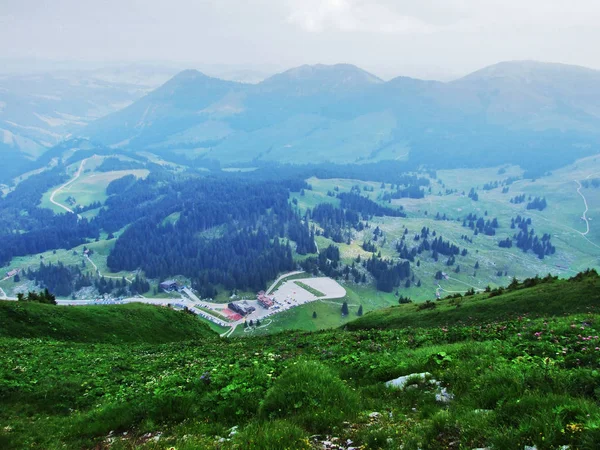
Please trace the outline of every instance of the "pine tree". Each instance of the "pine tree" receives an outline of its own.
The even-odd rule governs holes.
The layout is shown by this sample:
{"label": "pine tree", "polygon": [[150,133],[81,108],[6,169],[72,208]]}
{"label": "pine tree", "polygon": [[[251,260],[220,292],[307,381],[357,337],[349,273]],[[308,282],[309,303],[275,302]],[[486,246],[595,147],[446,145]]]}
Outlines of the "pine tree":
{"label": "pine tree", "polygon": [[349,314],[348,305],[346,301],[344,301],[341,308],[341,312],[343,316],[347,316]]}
{"label": "pine tree", "polygon": [[312,318],[315,319],[317,318],[317,313],[315,310],[312,315]]}
{"label": "pine tree", "polygon": [[357,313],[357,316],[362,316],[363,314],[363,307],[364,306],[360,305]]}

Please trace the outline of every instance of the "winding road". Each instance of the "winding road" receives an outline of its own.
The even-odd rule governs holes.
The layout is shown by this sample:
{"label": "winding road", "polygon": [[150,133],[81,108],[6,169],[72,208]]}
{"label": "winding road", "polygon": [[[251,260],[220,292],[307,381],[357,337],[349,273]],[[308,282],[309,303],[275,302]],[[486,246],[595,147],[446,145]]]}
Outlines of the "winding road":
{"label": "winding road", "polygon": [[[75,214],[73,210],[66,206],[54,200],[55,195],[59,193],[64,189],[76,181],[80,176],[82,172],[87,159],[83,159],[74,177],[66,183],[61,186],[54,191],[52,193],[50,197],[50,202],[59,207],[70,213]],[[79,219],[82,217],[78,214]]]}
{"label": "winding road", "polygon": [[577,180],[574,180],[575,183],[577,183],[578,187],[577,191],[584,201],[585,209],[581,218],[585,221],[586,225],[586,231],[585,233],[581,232],[579,232],[582,236],[586,236],[589,232],[590,230],[589,221],[586,215],[589,210],[589,209],[586,198],[585,197],[581,191],[582,187],[581,183]]}

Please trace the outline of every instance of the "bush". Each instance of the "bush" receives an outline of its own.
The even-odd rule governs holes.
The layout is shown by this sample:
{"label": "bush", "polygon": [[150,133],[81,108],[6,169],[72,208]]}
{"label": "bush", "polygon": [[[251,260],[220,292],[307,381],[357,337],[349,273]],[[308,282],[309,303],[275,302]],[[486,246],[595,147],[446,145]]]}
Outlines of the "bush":
{"label": "bush", "polygon": [[234,443],[234,449],[255,450],[296,450],[311,449],[310,445],[304,431],[296,425],[282,420],[275,420],[277,421],[259,422],[251,423],[235,436]]}
{"label": "bush", "polygon": [[417,306],[417,310],[419,311],[427,309],[434,309],[436,308],[436,304],[430,300],[425,301],[427,302],[422,303]]}
{"label": "bush", "polygon": [[332,427],[339,426],[342,422],[356,416],[359,406],[358,396],[347,387],[342,380],[327,367],[317,362],[301,361],[284,371],[281,376],[269,390],[260,408],[260,414],[264,419],[287,418],[308,430],[315,432],[330,432]]}

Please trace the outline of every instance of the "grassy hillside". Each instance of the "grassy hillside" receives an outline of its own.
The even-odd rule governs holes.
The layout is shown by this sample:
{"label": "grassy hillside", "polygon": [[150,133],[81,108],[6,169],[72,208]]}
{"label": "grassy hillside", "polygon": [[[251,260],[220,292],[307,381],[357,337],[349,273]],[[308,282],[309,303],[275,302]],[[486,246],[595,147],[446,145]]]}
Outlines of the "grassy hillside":
{"label": "grassy hillside", "polygon": [[206,325],[193,316],[165,308],[139,304],[91,306],[81,307],[67,307],[47,305],[35,303],[11,302],[0,302],[0,338],[46,338],[61,341],[96,343],[150,343],[154,344],[186,340],[211,338],[216,336]]}
{"label": "grassy hillside", "polygon": [[525,314],[536,316],[560,316],[593,310],[600,307],[600,277],[594,272],[584,275],[579,275],[568,280],[540,280],[538,285],[529,288],[521,284],[513,290],[508,290],[502,295],[498,296],[488,293],[484,293],[456,298],[448,298],[427,304],[432,308],[426,308],[421,304],[407,304],[370,312],[363,317],[346,325],[353,330],[374,328],[387,329],[411,326],[422,327],[432,327],[448,325],[485,323],[496,320],[513,318]]}
{"label": "grassy hillside", "polygon": [[[201,339],[152,345],[142,342],[122,344],[73,342],[42,337],[49,329],[41,327],[35,339],[0,338],[0,449],[28,448],[195,449],[322,449],[325,440],[365,449],[436,449],[467,448],[522,449],[533,444],[539,449],[596,449],[600,440],[600,389],[597,296],[581,299],[597,289],[598,275],[590,273],[570,281],[549,281],[529,289],[520,289],[487,300],[480,296],[453,310],[444,299],[434,311],[409,312],[410,308],[396,308],[388,311],[405,311],[404,327],[395,322],[378,324],[381,329],[333,330],[311,333],[288,332],[264,337],[224,340]],[[404,389],[389,389],[383,383],[397,377],[427,372],[424,379],[411,378]],[[84,315],[97,315],[101,308],[64,308]],[[437,313],[438,327],[431,315],[425,327],[419,327],[420,315]],[[121,330],[134,333],[142,317]],[[455,310],[463,312],[463,324],[453,319]],[[172,320],[185,315],[164,311]],[[364,327],[369,315],[351,327]],[[524,305],[529,305],[530,315],[523,314]]]}

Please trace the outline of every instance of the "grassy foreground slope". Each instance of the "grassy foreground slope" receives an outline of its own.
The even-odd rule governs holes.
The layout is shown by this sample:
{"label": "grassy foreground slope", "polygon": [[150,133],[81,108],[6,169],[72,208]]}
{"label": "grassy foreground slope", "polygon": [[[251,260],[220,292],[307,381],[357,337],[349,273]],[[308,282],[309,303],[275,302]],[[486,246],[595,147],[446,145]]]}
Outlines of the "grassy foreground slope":
{"label": "grassy foreground slope", "polygon": [[[404,326],[378,324],[380,329],[334,330],[312,333],[288,332],[269,336],[228,340],[202,339],[162,344],[134,343],[121,344],[76,342],[39,337],[35,339],[0,338],[0,449],[42,448],[153,449],[322,449],[324,440],[364,449],[471,449],[475,448],[520,449],[534,445],[539,449],[597,449],[600,442],[600,328],[597,296],[584,305],[575,293],[585,294],[598,283],[598,275],[593,271],[568,282],[554,281],[491,298],[497,309],[487,307],[484,299],[473,298],[472,310],[465,305],[455,309],[479,315],[478,303],[486,312],[482,322],[454,323],[449,300],[440,301],[435,311],[410,312]],[[563,307],[541,308],[536,299],[543,287],[567,304]],[[383,383],[396,377],[427,372],[425,379],[412,379],[405,389],[388,389]],[[538,310],[517,314],[513,296],[518,293],[522,304],[531,302]],[[431,318],[428,326],[419,327],[419,315],[438,313],[438,327]],[[140,322],[131,321],[129,328],[133,333]]]}
{"label": "grassy foreground slope", "polygon": [[155,306],[139,304],[65,307],[25,302],[0,302],[0,337],[19,338],[44,338],[62,341],[106,343],[149,343],[153,344],[196,339],[216,338],[216,334],[194,316]]}
{"label": "grassy foreground slope", "polygon": [[[448,298],[429,304],[432,308],[424,308],[423,304],[406,304],[370,312],[363,317],[347,324],[348,329],[353,330],[375,328],[386,329],[408,327],[430,327],[448,325],[484,323],[502,318],[507,319],[525,314],[532,314],[536,316],[557,316],[589,311],[592,308],[600,308],[600,278],[593,271],[589,274],[581,274],[568,280],[549,277],[542,279],[530,279],[525,284],[521,283],[513,289],[507,288],[499,297],[490,292],[455,298]],[[528,283],[536,285],[526,288]]]}

